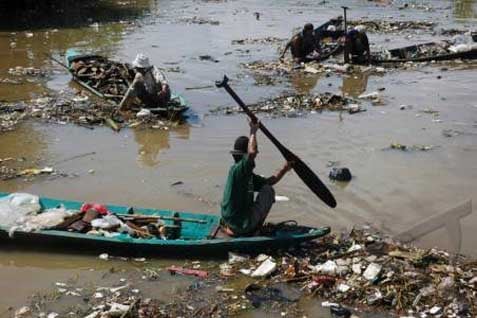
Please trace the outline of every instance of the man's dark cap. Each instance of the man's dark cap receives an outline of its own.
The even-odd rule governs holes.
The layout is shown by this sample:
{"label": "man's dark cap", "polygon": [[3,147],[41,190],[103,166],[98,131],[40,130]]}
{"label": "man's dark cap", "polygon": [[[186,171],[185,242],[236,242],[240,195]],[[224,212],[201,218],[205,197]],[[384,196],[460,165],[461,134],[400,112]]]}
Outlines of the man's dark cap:
{"label": "man's dark cap", "polygon": [[234,144],[234,148],[230,153],[234,155],[243,155],[248,153],[248,148],[249,138],[245,136],[241,136],[237,138]]}
{"label": "man's dark cap", "polygon": [[305,30],[303,31],[313,31],[314,27],[312,23],[309,23],[305,24],[303,29]]}

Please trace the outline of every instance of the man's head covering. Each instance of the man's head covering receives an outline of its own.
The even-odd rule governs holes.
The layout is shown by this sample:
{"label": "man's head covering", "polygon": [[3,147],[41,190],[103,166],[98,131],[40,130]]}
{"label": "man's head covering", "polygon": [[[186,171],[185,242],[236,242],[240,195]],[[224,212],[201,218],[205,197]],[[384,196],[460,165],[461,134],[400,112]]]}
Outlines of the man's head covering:
{"label": "man's head covering", "polygon": [[327,31],[334,32],[336,31],[336,26],[332,25],[330,25],[327,27]]}
{"label": "man's head covering", "polygon": [[365,32],[366,30],[366,26],[364,25],[356,25],[358,26],[354,27],[355,30],[361,33]]}
{"label": "man's head covering", "polygon": [[303,31],[313,31],[314,29],[314,27],[312,23],[306,23],[304,26]]}
{"label": "man's head covering", "polygon": [[143,54],[142,53],[138,53],[134,61],[132,62],[132,66],[136,68],[146,68],[150,67],[149,58]]}
{"label": "man's head covering", "polygon": [[248,153],[248,148],[249,138],[245,136],[239,136],[235,141],[234,145],[234,149],[231,151],[229,152],[233,155],[244,155]]}

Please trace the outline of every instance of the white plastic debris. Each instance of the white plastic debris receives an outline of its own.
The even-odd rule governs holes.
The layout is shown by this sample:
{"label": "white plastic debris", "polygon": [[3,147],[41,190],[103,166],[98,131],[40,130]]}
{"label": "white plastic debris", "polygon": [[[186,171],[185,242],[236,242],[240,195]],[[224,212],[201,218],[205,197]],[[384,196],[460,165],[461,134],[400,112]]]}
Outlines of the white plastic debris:
{"label": "white plastic debris", "polygon": [[377,92],[371,92],[373,93],[363,94],[359,95],[358,98],[361,99],[372,99],[374,100],[379,98],[379,93]]}
{"label": "white plastic debris", "polygon": [[320,71],[317,69],[313,67],[309,66],[305,66],[304,72],[306,73],[315,74],[319,73]]}
{"label": "white plastic debris", "polygon": [[250,276],[252,272],[252,270],[250,269],[240,269],[239,272],[245,275]]}
{"label": "white plastic debris", "polygon": [[104,294],[99,292],[96,292],[93,297],[97,299],[100,299],[104,297]]}
{"label": "white plastic debris", "polygon": [[109,304],[111,307],[106,313],[110,315],[107,317],[112,317],[119,316],[125,313],[129,310],[130,306],[117,303],[113,303]]}
{"label": "white plastic debris", "polygon": [[99,317],[99,316],[101,312],[99,311],[95,311],[84,317],[85,318],[95,318]]}
{"label": "white plastic debris", "polygon": [[65,218],[73,215],[67,211],[62,207],[59,208],[48,209],[39,214],[35,215],[29,215],[19,218],[16,222],[18,225],[10,228],[9,233],[12,237],[14,231],[18,231],[31,232],[51,228],[63,222]]}
{"label": "white plastic debris", "polygon": [[340,276],[342,276],[346,275],[349,271],[349,267],[345,265],[338,265],[336,269],[336,274]]}
{"label": "white plastic debris", "polygon": [[362,246],[358,244],[354,244],[347,250],[347,254],[348,253],[360,250],[362,249]]}
{"label": "white plastic debris", "polygon": [[99,259],[103,260],[107,260],[109,259],[109,255],[107,253],[103,253],[99,255]]}
{"label": "white plastic debris", "polygon": [[275,201],[278,202],[286,202],[291,200],[288,197],[284,196],[276,195],[275,197]]}
{"label": "white plastic debris", "polygon": [[321,303],[321,306],[326,308],[331,307],[338,307],[339,305],[339,304],[331,302],[325,301]]}
{"label": "white plastic debris", "polygon": [[341,285],[340,283],[337,287],[337,289],[339,292],[346,293],[351,287],[349,285],[341,283]]}
{"label": "white plastic debris", "polygon": [[93,228],[110,229],[118,226],[122,223],[116,216],[111,214],[112,215],[106,215],[101,218],[98,218],[91,221],[91,225]]}
{"label": "white plastic debris", "polygon": [[340,65],[336,64],[327,64],[325,65],[326,69],[330,69],[335,71],[338,72],[345,73],[349,71],[351,67],[349,64]]}
{"label": "white plastic debris", "polygon": [[382,266],[376,263],[370,263],[363,274],[363,278],[364,277],[368,280],[372,281],[376,279],[381,271],[382,267]]}
{"label": "white plastic debris", "polygon": [[31,317],[32,315],[31,309],[27,306],[24,306],[15,311],[14,318],[24,318]]}
{"label": "white plastic debris", "polygon": [[429,311],[430,314],[432,315],[436,315],[440,313],[442,309],[441,307],[437,306],[433,306]]}
{"label": "white plastic debris", "polygon": [[139,118],[145,118],[151,116],[151,111],[149,109],[143,108],[138,112],[136,113],[136,117]]}
{"label": "white plastic debris", "polygon": [[246,261],[250,258],[248,255],[233,253],[234,252],[229,252],[228,254],[229,258],[228,263],[231,264],[241,263]]}
{"label": "white plastic debris", "polygon": [[55,318],[59,316],[59,314],[54,312],[52,312],[48,314],[47,317],[48,318]]}
{"label": "white plastic debris", "polygon": [[22,217],[29,215],[34,215],[38,213],[41,209],[38,196],[26,193],[13,193],[9,195],[0,198],[0,218],[2,226],[8,227],[16,225],[16,221]]}
{"label": "white plastic debris", "polygon": [[467,44],[457,44],[459,45],[454,45],[449,47],[448,50],[452,52],[452,53],[456,53],[465,52],[469,51],[473,49],[473,45]]}
{"label": "white plastic debris", "polygon": [[352,269],[353,273],[360,275],[361,275],[362,271],[361,266],[362,268],[362,264],[361,263],[357,263],[352,265]]}
{"label": "white plastic debris", "polygon": [[319,272],[328,275],[335,275],[337,271],[338,267],[336,263],[334,261],[330,260],[326,261],[328,262],[314,266],[313,270],[316,272]]}
{"label": "white plastic debris", "polygon": [[264,261],[261,264],[251,275],[253,277],[264,277],[269,275],[274,272],[277,266],[277,265],[274,261],[269,258]]}
{"label": "white plastic debris", "polygon": [[258,262],[262,262],[272,257],[268,256],[270,255],[263,254],[259,254],[256,258],[255,260]]}

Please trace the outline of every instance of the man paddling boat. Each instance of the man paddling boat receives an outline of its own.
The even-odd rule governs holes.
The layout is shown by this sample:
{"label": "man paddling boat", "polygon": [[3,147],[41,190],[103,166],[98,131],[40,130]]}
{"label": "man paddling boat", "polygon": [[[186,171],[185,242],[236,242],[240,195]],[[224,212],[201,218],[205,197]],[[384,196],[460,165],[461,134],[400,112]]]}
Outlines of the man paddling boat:
{"label": "man paddling boat", "polygon": [[138,54],[132,64],[136,73],[134,79],[125,95],[120,103],[119,108],[122,111],[126,110],[135,98],[138,98],[143,105],[147,108],[165,107],[171,98],[171,93],[169,85],[161,72],[155,67],[150,65],[148,57],[142,54]]}
{"label": "man paddling boat", "polygon": [[[258,153],[256,133],[260,125],[259,122],[250,121],[250,137],[241,136],[236,139],[233,150],[231,152],[235,162],[230,169],[227,180],[221,205],[222,225],[226,233],[232,236],[248,236],[256,234],[264,222],[275,200],[275,193],[272,186],[280,181],[283,177],[292,167],[292,162],[286,162],[284,166],[275,174],[268,178],[261,177],[253,172],[255,165],[255,159]],[[254,192],[259,192],[255,201],[254,200]]]}

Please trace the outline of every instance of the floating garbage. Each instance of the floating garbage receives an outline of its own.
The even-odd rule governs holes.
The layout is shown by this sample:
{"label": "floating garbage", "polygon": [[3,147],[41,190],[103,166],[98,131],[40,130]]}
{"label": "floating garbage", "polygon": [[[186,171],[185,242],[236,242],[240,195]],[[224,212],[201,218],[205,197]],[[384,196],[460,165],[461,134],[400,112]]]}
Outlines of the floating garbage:
{"label": "floating garbage", "polygon": [[257,269],[251,273],[252,278],[253,277],[265,277],[269,275],[274,272],[277,266],[277,265],[272,259],[268,258],[267,259],[263,261]]}
{"label": "floating garbage", "polygon": [[333,167],[330,172],[329,174],[329,178],[333,180],[340,181],[348,182],[351,181],[352,177],[350,170],[348,168],[344,167],[343,168]]}

